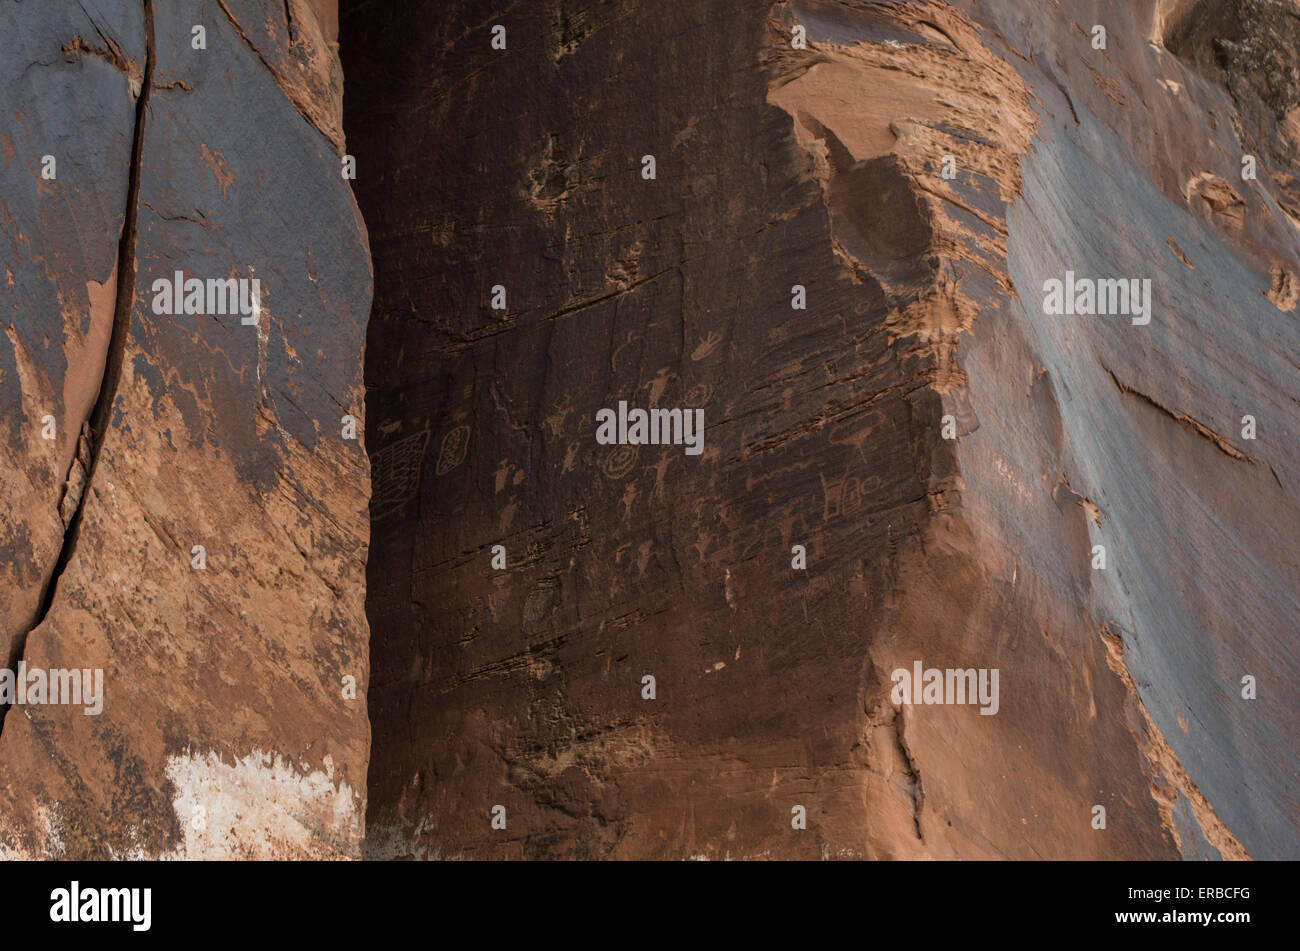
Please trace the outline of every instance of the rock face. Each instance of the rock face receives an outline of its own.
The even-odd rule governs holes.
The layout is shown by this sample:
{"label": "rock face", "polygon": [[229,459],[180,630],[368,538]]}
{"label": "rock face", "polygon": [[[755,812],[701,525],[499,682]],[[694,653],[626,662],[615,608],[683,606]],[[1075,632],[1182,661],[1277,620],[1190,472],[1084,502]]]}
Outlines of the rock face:
{"label": "rock face", "polygon": [[0,856],[88,858],[1297,858],[1300,580],[1300,313],[1300,8],[1294,0],[890,0],[622,0],[389,4],[324,0],[85,0],[78,4],[1,3],[0,243],[0,485]]}
{"label": "rock face", "polygon": [[[367,540],[368,466],[361,441],[345,439],[343,416],[362,417],[361,365],[371,280],[365,230],[341,171],[341,88],[332,4],[252,0],[87,3],[0,5],[0,63],[7,97],[0,124],[4,345],[0,346],[0,385],[4,400],[3,629],[9,671],[80,671],[88,688],[102,670],[98,714],[54,697],[54,690],[8,697],[0,737],[0,850],[4,855],[67,857],[353,857],[361,855],[369,733],[363,701],[345,699],[348,676],[362,699],[368,672],[363,572]],[[167,304],[156,285],[177,275],[234,296]]]}
{"label": "rock face", "polygon": [[[377,272],[366,365],[374,491],[367,600],[373,665],[367,854],[376,857],[1294,858],[1299,663],[1297,319],[1297,5],[1259,0],[1092,2],[634,2],[497,4],[457,0],[437,5],[342,4],[347,127]],[[598,443],[597,413],[620,405],[704,410],[704,448]],[[921,667],[999,672],[997,704],[898,704],[893,674]]]}

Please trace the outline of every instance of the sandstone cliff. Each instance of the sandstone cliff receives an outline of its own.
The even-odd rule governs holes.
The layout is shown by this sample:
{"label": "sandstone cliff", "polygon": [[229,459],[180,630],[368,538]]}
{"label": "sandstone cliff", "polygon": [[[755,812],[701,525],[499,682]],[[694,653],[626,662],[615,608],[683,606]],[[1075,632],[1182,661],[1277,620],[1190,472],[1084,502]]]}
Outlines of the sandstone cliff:
{"label": "sandstone cliff", "polygon": [[[0,457],[0,856],[58,858],[1297,858],[1300,421],[1300,8],[1294,0],[619,0],[387,4],[368,0],[85,0],[78,5],[0,2],[0,225],[0,395],[5,401]],[[696,447],[606,440],[597,421],[632,406],[703,413]],[[898,703],[899,671],[996,672],[996,693],[978,702]],[[210,305],[225,284],[257,289],[251,310]],[[103,691],[52,702],[74,670]]]}
{"label": "sandstone cliff", "polygon": [[[465,1],[425,6],[342,5],[347,121],[377,268],[367,370],[375,493],[368,597],[373,665],[368,855],[428,857],[1296,858],[1297,688],[1297,345],[1297,7],[1277,2],[866,2],[831,0],[491,4]],[[703,407],[707,433],[701,457],[672,446],[598,445],[593,414],[622,400],[633,406]],[[924,666],[1000,670],[1000,709],[891,703],[891,672]],[[1150,281],[1149,316],[1045,315],[1044,286],[1067,276]]]}
{"label": "sandstone cliff", "polygon": [[[371,278],[364,227],[341,171],[340,79],[327,6],[244,0],[87,3],[0,4],[0,61],[7,104],[0,119],[4,275],[0,293],[6,340],[0,348],[0,390],[3,394],[3,639],[10,669],[103,671],[102,711],[33,699],[5,707],[0,740],[0,853],[31,857],[355,857],[361,853],[369,737],[363,700],[343,700],[343,677],[354,677],[364,698],[368,637],[363,608],[368,465],[361,442],[342,439],[342,416],[362,417],[361,366]],[[260,281],[260,313],[159,314],[154,283],[180,271],[186,279]]]}

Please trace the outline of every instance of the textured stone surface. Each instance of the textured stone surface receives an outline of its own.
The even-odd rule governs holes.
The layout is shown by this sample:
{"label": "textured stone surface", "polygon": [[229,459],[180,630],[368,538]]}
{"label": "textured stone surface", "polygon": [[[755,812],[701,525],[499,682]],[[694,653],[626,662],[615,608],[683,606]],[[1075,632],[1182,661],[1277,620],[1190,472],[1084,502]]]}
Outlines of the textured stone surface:
{"label": "textured stone surface", "polygon": [[[0,137],[0,203],[5,239],[0,299],[7,340],[0,348],[0,396],[3,400],[4,451],[0,458],[3,480],[0,571],[3,594],[0,635],[8,661],[39,613],[42,589],[52,573],[64,531],[59,509],[82,427],[95,402],[113,317],[119,237],[126,203],[135,112],[132,85],[138,89],[145,58],[142,6],[105,3],[49,10],[31,4],[0,5],[0,35],[5,36],[6,54],[0,60],[7,101]],[[55,416],[55,440],[42,439],[43,416]],[[55,156],[55,180],[41,178],[44,156]]]}
{"label": "textured stone surface", "polygon": [[[375,504],[368,593],[373,669],[368,853],[378,857],[1296,857],[1297,591],[1296,282],[1300,257],[1293,187],[1297,139],[1290,80],[1261,82],[1256,64],[1295,64],[1294,4],[969,0],[959,3],[542,2],[511,6],[465,1],[425,6],[342,5],[347,120],[377,271],[368,365]],[[594,413],[623,399],[634,406],[705,407],[705,453],[596,445]],[[1001,710],[891,704],[889,672],[921,659],[927,666],[1000,669]],[[1151,278],[1153,318],[1044,316],[1041,287],[1070,268],[1082,276]],[[1242,153],[1258,155],[1259,180],[1241,180]],[[791,310],[791,285],[807,286],[808,310]],[[808,571],[791,570],[793,544],[807,545]],[[1258,440],[1239,439],[1245,414],[1257,417]],[[1245,674],[1259,679],[1258,700],[1240,699]],[[791,830],[792,806],[807,807],[808,830]],[[492,25],[507,27],[507,50],[490,48]],[[507,570],[491,570],[492,545],[506,546]],[[657,700],[641,699],[642,675],[657,677]],[[794,25],[807,28],[808,49],[790,48]],[[507,287],[506,310],[489,307],[495,284]],[[488,824],[495,804],[510,816],[505,831]],[[955,416],[958,439],[941,438],[943,415]],[[1091,47],[1093,25],[1107,27],[1107,49]],[[643,154],[657,160],[655,181],[640,177]],[[1107,547],[1107,570],[1091,569],[1096,544]],[[1106,806],[1107,830],[1092,829],[1093,806]]]}
{"label": "textured stone surface", "polygon": [[[7,667],[104,669],[104,711],[29,703],[0,707],[0,855],[61,857],[886,858],[1296,858],[1298,540],[1300,11],[1294,0],[898,0],[744,0],[395,4],[322,0],[184,0],[43,4],[0,1],[0,266],[0,486],[0,639]],[[635,407],[704,408],[704,448],[598,445],[595,414],[623,399]],[[1043,283],[1065,276],[1151,279],[1151,321],[1044,314]],[[891,703],[891,671],[923,666],[999,670],[999,708]],[[153,283],[183,276],[260,280],[260,315],[157,313]],[[351,151],[370,237],[339,164]],[[346,414],[370,437],[342,438]]]}
{"label": "textured stone surface", "polygon": [[[8,97],[0,122],[5,171],[4,323],[9,343],[0,355],[8,440],[2,461],[9,514],[5,635],[27,667],[104,668],[105,700],[100,716],[62,705],[9,707],[0,734],[0,844],[6,854],[81,857],[350,857],[362,851],[368,724],[362,701],[343,700],[342,677],[353,675],[364,698],[368,637],[363,608],[368,468],[362,444],[341,439],[341,416],[362,418],[361,363],[371,284],[365,230],[340,169],[338,66],[329,31],[306,2],[2,4],[0,36]],[[188,278],[258,278],[262,288],[260,320],[251,326],[236,315],[168,315],[155,312],[153,282],[178,270]],[[76,435],[102,388],[103,423],[86,430],[88,482],[66,533],[57,515]],[[120,332],[111,334],[119,237],[124,238],[128,290],[116,308]],[[55,415],[61,438],[53,446],[40,440],[39,416]],[[40,155],[58,156],[57,180],[39,179]],[[206,49],[192,48],[193,27],[206,29]],[[206,568],[191,567],[195,545],[206,548]],[[38,589],[50,578],[48,605],[42,611]]]}

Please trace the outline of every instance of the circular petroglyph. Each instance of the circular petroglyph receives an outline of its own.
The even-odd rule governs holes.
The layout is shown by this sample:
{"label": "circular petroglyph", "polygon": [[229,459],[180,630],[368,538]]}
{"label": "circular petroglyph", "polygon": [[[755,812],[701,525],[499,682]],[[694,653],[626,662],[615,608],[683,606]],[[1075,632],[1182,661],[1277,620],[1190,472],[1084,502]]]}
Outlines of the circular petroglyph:
{"label": "circular petroglyph", "polygon": [[618,445],[604,455],[600,462],[600,467],[605,475],[611,479],[619,479],[624,477],[635,467],[639,454],[639,445]]}

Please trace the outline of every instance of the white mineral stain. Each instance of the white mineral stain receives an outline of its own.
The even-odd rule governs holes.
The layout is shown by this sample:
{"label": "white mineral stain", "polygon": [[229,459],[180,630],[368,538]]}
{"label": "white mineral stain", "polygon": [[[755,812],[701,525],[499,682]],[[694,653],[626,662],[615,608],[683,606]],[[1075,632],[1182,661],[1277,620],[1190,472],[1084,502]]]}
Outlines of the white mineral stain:
{"label": "white mineral stain", "polygon": [[346,782],[335,785],[332,760],[326,756],[322,769],[301,772],[288,758],[257,750],[229,765],[216,753],[188,753],[169,757],[166,774],[177,790],[172,805],[184,838],[169,858],[198,859],[359,858],[363,828],[360,802]]}

